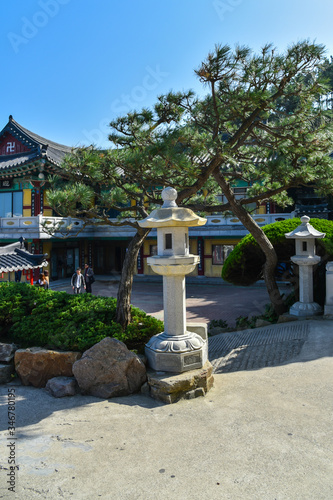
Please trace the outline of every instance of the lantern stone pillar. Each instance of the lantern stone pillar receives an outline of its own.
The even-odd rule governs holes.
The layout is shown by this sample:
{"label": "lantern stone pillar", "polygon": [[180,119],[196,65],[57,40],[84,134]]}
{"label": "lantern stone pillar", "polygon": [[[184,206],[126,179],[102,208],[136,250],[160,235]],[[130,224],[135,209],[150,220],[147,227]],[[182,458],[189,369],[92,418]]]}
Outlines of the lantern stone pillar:
{"label": "lantern stone pillar", "polygon": [[285,237],[290,239],[294,238],[296,242],[296,254],[290,260],[299,266],[299,301],[294,304],[290,309],[289,313],[294,316],[307,317],[317,315],[322,313],[322,309],[319,304],[313,301],[313,267],[320,262],[321,258],[315,254],[315,238],[325,238],[325,233],[320,233],[309,223],[310,219],[307,215],[301,218],[301,225],[297,227],[293,232],[286,233]]}
{"label": "lantern stone pillar", "polygon": [[191,209],[181,208],[176,205],[177,191],[169,186],[161,192],[164,203],[162,207],[153,211],[147,218],[138,223],[142,228],[157,228],[157,255],[148,258],[147,262],[156,273],[163,276],[164,332],[160,334],[153,336],[147,344],[145,351],[150,367],[157,371],[180,373],[191,370],[202,368],[208,359],[208,342],[206,336],[187,330],[186,325],[186,309],[185,276],[194,270],[199,261],[199,256],[189,254],[189,244],[188,227],[204,225],[207,219],[197,216]]}

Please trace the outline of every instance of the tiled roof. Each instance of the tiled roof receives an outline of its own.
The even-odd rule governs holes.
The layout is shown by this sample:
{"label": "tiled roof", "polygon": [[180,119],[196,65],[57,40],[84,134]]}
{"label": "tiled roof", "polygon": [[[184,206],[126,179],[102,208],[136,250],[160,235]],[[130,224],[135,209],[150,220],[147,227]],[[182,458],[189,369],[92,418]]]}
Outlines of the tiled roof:
{"label": "tiled roof", "polygon": [[0,156],[0,169],[10,168],[12,167],[23,166],[23,165],[32,161],[36,159],[36,154],[35,152],[33,153],[23,153],[22,155],[18,156],[9,155],[7,156]]}
{"label": "tiled roof", "polygon": [[45,260],[46,254],[32,254],[24,249],[21,249],[21,243],[17,242],[0,248],[0,273],[4,273],[16,271],[33,269],[47,266],[47,261]]}
{"label": "tiled roof", "polygon": [[23,127],[10,116],[9,121],[0,133],[0,137],[6,132],[12,135],[30,149],[30,152],[26,153],[21,153],[17,155],[5,155],[0,156],[0,170],[6,169],[10,169],[14,167],[21,166],[32,161],[43,159],[47,160],[57,166],[61,166],[60,165],[65,156],[71,153],[73,148],[56,143],[40,136]]}

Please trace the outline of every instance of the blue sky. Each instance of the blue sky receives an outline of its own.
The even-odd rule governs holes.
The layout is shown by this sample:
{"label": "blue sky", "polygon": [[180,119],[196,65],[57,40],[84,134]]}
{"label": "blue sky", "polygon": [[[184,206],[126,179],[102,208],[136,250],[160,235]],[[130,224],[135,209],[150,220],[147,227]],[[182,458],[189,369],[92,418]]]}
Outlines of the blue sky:
{"label": "blue sky", "polygon": [[2,66],[0,83],[1,99],[0,129],[6,124],[10,113],[23,126],[49,139],[71,146],[94,143],[102,147],[109,147],[107,139],[109,121],[133,109],[151,106],[158,95],[174,90],[192,89],[203,92],[193,72],[216,43],[248,45],[256,51],[267,42],[272,42],[281,52],[293,42],[305,39],[315,40],[327,47],[327,55],[333,55],[333,0],[197,0],[12,0],[0,2],[0,27]]}

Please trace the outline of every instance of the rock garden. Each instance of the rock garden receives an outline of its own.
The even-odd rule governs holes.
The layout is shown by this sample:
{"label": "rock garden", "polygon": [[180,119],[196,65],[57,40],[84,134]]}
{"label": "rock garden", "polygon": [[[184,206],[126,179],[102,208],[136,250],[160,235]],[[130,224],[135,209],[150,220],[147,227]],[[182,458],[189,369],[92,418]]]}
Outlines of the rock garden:
{"label": "rock garden", "polygon": [[0,383],[8,383],[18,377],[23,385],[30,385],[40,388],[44,388],[55,397],[71,396],[78,392],[104,398],[127,395],[139,390],[147,379],[145,360],[143,353],[145,343],[154,335],[163,331],[163,323],[132,306],[132,322],[124,331],[115,320],[116,299],[112,298],[94,296],[90,294],[70,295],[65,292],[60,292],[40,289],[24,283],[1,283],[0,291]]}

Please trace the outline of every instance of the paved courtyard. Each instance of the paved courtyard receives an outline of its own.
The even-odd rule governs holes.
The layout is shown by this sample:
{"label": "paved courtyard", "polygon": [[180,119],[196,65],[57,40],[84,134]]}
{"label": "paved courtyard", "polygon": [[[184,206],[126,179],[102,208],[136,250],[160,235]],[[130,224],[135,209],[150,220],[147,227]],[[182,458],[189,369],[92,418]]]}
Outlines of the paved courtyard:
{"label": "paved courtyard", "polygon": [[[187,301],[186,301],[188,321],[209,323],[211,319],[222,319],[228,322],[229,326],[234,327],[236,318],[240,316],[262,315],[269,300],[266,289],[263,284],[247,287],[237,287],[226,284],[219,280],[207,280],[203,279],[191,280],[186,286]],[[141,281],[137,277],[133,283],[132,304],[142,309],[149,314],[163,320],[163,288],[162,281]],[[98,276],[93,286],[93,294],[105,296],[117,296],[118,285],[117,281]],[[52,283],[55,290],[64,290],[71,294],[70,280]],[[289,294],[289,288],[284,284],[282,291]]]}
{"label": "paved courtyard", "polygon": [[[15,411],[16,421],[15,442],[8,435],[8,385],[0,386],[0,498],[35,499],[178,500],[327,500],[333,498],[333,444],[332,425],[333,403],[332,381],[333,365],[333,321],[297,322],[296,335],[302,342],[301,348],[286,361],[276,360],[266,367],[242,366],[223,372],[223,362],[215,357],[224,334],[214,338],[211,354],[216,369],[214,388],[204,397],[166,405],[141,394],[107,400],[78,395],[70,398],[53,398],[43,390],[31,387],[15,386]],[[291,336],[287,325],[278,325],[269,331],[237,332],[238,339],[224,339],[229,345],[229,353],[235,353],[226,360],[226,364],[237,363],[237,349],[244,350],[247,344],[269,344],[273,350],[276,343]],[[15,473],[15,494],[9,491],[7,482],[9,442],[15,451],[19,469]]]}
{"label": "paved courtyard", "polygon": [[[332,428],[333,396],[331,379],[333,371],[333,321],[320,320],[302,321],[218,335],[209,339],[209,356],[214,368],[214,386],[206,396],[192,400],[184,400],[172,405],[165,405],[141,394],[107,400],[80,395],[69,398],[54,399],[45,390],[11,384],[0,386],[0,498],[48,499],[167,500],[221,500],[326,500],[333,497],[333,441]],[[188,319],[207,322],[211,319],[226,318],[231,326],[237,316],[260,314],[268,298],[264,287],[237,288],[221,284],[215,285],[203,283],[187,285]],[[162,284],[135,281],[133,289],[132,303],[160,318],[162,314]],[[15,452],[19,469],[15,471],[15,495],[8,490],[8,425],[8,390],[15,391],[15,440],[9,442]],[[94,286],[94,294],[116,296],[117,283],[99,279]],[[71,292],[67,282],[57,282],[55,289]]]}

